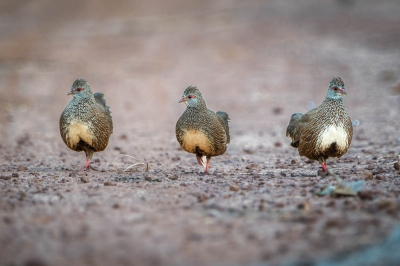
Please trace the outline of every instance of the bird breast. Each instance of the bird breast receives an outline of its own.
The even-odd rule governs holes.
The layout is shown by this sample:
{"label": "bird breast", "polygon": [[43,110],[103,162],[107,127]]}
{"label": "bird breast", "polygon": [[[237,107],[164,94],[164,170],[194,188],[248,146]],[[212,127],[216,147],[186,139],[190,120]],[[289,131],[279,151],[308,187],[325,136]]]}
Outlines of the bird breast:
{"label": "bird breast", "polygon": [[192,130],[187,130],[183,135],[183,139],[182,148],[187,151],[193,153],[196,151],[196,147],[197,147],[206,153],[210,153],[211,149],[210,141],[208,137],[202,132],[198,130],[190,129]]}
{"label": "bird breast", "polygon": [[78,144],[80,140],[82,140],[87,143],[87,144],[92,145],[93,137],[93,135],[91,131],[87,125],[77,121],[72,121],[68,127],[68,132],[66,136],[66,138],[70,146],[74,147]]}
{"label": "bird breast", "polygon": [[322,130],[318,137],[317,147],[323,151],[330,148],[333,143],[336,143],[336,148],[339,150],[346,150],[346,149],[348,145],[348,134],[343,125],[331,125]]}

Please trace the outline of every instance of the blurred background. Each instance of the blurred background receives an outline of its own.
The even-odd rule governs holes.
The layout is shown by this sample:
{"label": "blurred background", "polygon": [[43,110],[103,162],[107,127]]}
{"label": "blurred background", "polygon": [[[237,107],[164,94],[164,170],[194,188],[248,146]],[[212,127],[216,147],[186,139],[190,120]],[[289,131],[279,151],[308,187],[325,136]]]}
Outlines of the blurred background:
{"label": "blurred background", "polygon": [[[177,103],[184,89],[190,85],[199,86],[210,109],[227,111],[231,115],[233,137],[270,130],[285,142],[285,128],[292,112],[304,112],[322,102],[331,78],[338,75],[344,79],[348,93],[345,102],[352,118],[366,131],[379,137],[397,139],[399,135],[398,109],[400,88],[400,5],[397,0],[375,1],[339,0],[273,1],[248,0],[188,1],[178,0],[156,1],[130,1],[126,0],[104,1],[57,1],[45,0],[13,1],[1,0],[0,7],[0,128],[1,145],[11,144],[28,133],[31,139],[51,140],[56,147],[63,144],[58,132],[58,119],[71,97],[66,95],[76,77],[88,79],[94,91],[103,92],[114,117],[114,138],[124,135],[130,137],[160,135],[173,141],[175,123],[185,108]],[[237,139],[233,144],[241,145],[249,139]],[[383,126],[388,129],[379,133]],[[396,137],[389,132],[396,132]],[[263,140],[268,147],[268,140]]]}

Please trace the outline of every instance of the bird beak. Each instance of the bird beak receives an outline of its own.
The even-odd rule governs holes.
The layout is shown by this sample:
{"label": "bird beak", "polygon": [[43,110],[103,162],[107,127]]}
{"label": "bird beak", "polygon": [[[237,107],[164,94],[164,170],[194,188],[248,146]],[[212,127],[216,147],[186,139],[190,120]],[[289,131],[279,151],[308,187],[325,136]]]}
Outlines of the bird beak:
{"label": "bird beak", "polygon": [[67,95],[74,95],[75,94],[74,90],[71,89],[68,93]]}
{"label": "bird beak", "polygon": [[182,97],[179,101],[178,103],[186,102],[187,100],[187,98],[183,96]]}
{"label": "bird beak", "polygon": [[341,90],[340,89],[340,93],[344,95],[347,95],[347,93],[344,88]]}

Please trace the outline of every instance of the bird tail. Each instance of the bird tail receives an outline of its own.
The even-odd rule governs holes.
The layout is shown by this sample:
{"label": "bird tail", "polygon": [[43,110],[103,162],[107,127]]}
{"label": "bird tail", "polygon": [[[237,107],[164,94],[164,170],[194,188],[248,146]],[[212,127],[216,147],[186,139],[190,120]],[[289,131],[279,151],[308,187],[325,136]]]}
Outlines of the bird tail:
{"label": "bird tail", "polygon": [[291,116],[291,118],[288,127],[287,126],[286,136],[292,139],[291,146],[297,148],[299,145],[299,134],[295,134],[298,132],[299,132],[298,127],[298,121],[305,115],[302,113],[296,113]]}
{"label": "bird tail", "polygon": [[111,114],[111,111],[109,110],[109,106],[106,105],[106,100],[102,97],[104,97],[104,94],[99,92],[95,92],[97,93],[94,93],[94,97],[97,103],[101,106],[110,114]]}
{"label": "bird tail", "polygon": [[229,126],[230,119],[227,113],[222,111],[217,111],[216,114],[221,124],[225,130],[227,138],[227,143],[230,143],[230,139]]}

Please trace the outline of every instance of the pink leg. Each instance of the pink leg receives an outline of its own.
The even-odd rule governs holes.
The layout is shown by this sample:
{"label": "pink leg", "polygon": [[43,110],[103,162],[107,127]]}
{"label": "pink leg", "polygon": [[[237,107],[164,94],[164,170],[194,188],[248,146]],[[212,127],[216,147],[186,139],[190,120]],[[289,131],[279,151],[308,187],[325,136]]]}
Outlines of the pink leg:
{"label": "pink leg", "polygon": [[321,163],[323,171],[323,172],[327,172],[326,161],[325,159],[323,162],[324,163]]}
{"label": "pink leg", "polygon": [[209,160],[207,157],[206,168],[205,173],[208,174],[209,174],[208,169],[209,171]]}

